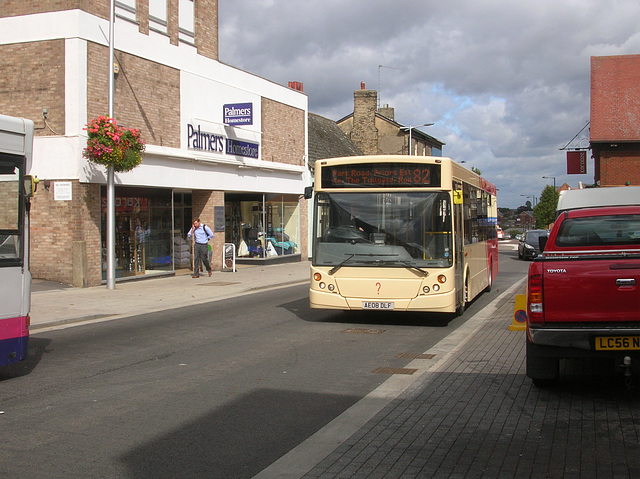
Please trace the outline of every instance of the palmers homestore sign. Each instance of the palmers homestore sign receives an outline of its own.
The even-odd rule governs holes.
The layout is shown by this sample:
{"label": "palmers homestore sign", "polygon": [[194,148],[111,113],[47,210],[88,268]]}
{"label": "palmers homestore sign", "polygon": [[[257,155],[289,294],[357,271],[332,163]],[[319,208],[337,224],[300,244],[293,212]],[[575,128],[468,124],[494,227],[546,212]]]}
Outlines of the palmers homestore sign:
{"label": "palmers homestore sign", "polygon": [[237,140],[228,138],[222,135],[202,131],[200,125],[195,126],[191,124],[187,124],[187,148],[206,152],[219,153],[235,156],[239,156],[257,159],[259,158],[259,144],[251,142]]}

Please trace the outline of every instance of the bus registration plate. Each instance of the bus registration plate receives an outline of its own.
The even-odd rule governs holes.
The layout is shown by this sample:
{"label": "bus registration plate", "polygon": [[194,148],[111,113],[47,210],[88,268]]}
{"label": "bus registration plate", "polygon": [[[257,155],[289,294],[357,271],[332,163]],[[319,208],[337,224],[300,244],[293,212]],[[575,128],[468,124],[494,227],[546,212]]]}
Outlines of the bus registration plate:
{"label": "bus registration plate", "polygon": [[392,302],[387,302],[367,301],[363,301],[362,304],[362,309],[388,310],[393,310],[394,308],[394,303]]}
{"label": "bus registration plate", "polygon": [[640,350],[640,336],[610,336],[606,337],[595,337],[595,350]]}

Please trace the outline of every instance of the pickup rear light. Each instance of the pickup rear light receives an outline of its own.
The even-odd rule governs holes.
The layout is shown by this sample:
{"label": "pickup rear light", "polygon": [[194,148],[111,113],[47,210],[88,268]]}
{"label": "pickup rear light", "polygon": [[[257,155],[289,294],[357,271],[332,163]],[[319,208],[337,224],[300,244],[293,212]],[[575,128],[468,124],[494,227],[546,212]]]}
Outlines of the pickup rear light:
{"label": "pickup rear light", "polygon": [[529,275],[527,287],[527,315],[529,323],[540,323],[544,322],[543,295],[543,276],[540,274]]}

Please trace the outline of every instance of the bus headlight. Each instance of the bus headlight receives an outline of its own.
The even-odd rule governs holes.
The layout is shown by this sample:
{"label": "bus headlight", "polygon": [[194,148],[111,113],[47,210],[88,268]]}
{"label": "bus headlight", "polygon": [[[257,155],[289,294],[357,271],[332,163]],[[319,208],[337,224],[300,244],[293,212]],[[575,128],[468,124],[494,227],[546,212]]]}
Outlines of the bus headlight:
{"label": "bus headlight", "polygon": [[437,292],[438,291],[440,290],[440,285],[438,284],[434,284],[433,287],[433,291]]}
{"label": "bus headlight", "polygon": [[325,289],[326,288],[326,284],[324,282],[320,282],[319,284],[319,288],[321,289]]}
{"label": "bus headlight", "polygon": [[430,292],[430,288],[428,286],[424,286],[423,289],[423,291],[425,294]]}
{"label": "bus headlight", "polygon": [[327,289],[332,292],[334,291],[335,287],[333,284],[329,284]]}

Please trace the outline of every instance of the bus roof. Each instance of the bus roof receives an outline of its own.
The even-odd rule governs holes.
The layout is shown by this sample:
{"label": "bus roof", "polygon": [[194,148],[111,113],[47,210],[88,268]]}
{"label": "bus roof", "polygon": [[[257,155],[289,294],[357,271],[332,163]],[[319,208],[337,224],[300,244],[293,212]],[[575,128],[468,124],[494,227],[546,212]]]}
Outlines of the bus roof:
{"label": "bus roof", "polygon": [[640,186],[625,186],[623,187],[603,187],[582,189],[568,190],[560,192],[556,210],[558,213],[574,209],[603,206],[613,206],[640,205]]}
{"label": "bus roof", "polygon": [[2,145],[3,151],[21,156],[26,155],[31,153],[31,143],[33,139],[34,123],[28,119],[18,118],[0,114],[0,141]]}

